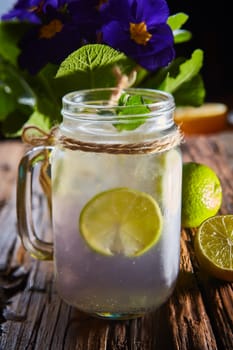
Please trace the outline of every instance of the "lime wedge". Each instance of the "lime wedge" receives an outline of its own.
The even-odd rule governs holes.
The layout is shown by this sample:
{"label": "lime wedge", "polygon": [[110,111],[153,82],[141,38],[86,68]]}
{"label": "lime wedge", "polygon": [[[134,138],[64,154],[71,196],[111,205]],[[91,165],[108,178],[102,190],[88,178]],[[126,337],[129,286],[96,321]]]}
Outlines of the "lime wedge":
{"label": "lime wedge", "polygon": [[226,215],[217,215],[207,219],[200,226],[197,232],[195,239],[195,244],[194,244],[196,255],[201,267],[207,272],[213,276],[220,279],[228,281],[233,281],[233,215],[230,214]]}
{"label": "lime wedge", "polygon": [[152,196],[146,193],[127,188],[115,188],[110,190],[100,193],[93,197],[84,207],[80,215],[79,224],[80,232],[84,239],[91,249],[103,255],[111,256],[116,255],[123,255],[128,257],[132,257],[141,255],[150,249],[158,240],[160,236],[162,227],[162,215],[159,206]]}

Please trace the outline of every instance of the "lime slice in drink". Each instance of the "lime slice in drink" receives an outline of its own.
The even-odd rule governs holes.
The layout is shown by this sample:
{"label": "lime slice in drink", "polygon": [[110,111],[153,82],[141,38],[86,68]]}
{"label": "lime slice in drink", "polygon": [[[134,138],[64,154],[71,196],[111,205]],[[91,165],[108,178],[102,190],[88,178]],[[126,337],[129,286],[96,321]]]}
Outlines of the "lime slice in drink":
{"label": "lime slice in drink", "polygon": [[229,214],[227,215],[217,215],[207,219],[200,226],[195,237],[195,242],[194,246],[196,255],[201,267],[207,272],[213,276],[220,279],[228,281],[233,281],[233,215]]}
{"label": "lime slice in drink", "polygon": [[91,249],[103,255],[111,256],[116,255],[123,255],[128,257],[132,257],[141,255],[150,249],[158,240],[160,236],[162,227],[162,215],[159,207],[156,201],[149,194],[128,188],[115,188],[110,190],[100,193],[93,197],[84,207],[80,215],[79,226],[80,232],[83,237]]}

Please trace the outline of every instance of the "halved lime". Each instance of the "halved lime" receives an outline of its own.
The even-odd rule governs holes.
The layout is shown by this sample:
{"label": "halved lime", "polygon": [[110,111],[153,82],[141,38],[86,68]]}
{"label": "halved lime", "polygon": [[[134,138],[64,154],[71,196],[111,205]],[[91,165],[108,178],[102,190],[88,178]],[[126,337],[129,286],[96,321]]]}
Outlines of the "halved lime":
{"label": "halved lime", "polygon": [[111,256],[116,255],[123,255],[128,257],[132,257],[141,255],[151,248],[158,240],[160,236],[162,227],[162,215],[159,206],[153,197],[146,193],[127,188],[115,188],[100,193],[95,196],[85,205],[80,214],[79,225],[80,232],[83,237],[91,249],[103,255]]}
{"label": "halved lime", "polygon": [[200,226],[197,232],[195,239],[195,245],[194,245],[197,258],[200,264],[203,268],[205,270],[213,276],[220,279],[228,281],[233,281],[233,215],[229,214],[227,215],[217,215],[207,219]]}

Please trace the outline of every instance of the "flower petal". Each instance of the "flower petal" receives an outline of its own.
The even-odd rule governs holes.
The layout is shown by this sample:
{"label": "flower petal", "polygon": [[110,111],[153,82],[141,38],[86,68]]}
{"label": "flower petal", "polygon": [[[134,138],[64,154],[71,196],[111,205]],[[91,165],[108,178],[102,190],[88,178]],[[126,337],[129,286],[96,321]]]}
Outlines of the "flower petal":
{"label": "flower petal", "polygon": [[[101,7],[101,13],[104,19],[104,23],[102,27],[102,34],[103,42],[123,52],[145,68],[149,70],[155,70],[169,64],[175,56],[174,45],[174,40],[172,32],[170,28],[167,24],[168,10],[167,3],[163,0],[150,0],[146,2],[141,0],[120,0],[116,1],[110,0],[107,5]],[[124,12],[122,7],[124,4]]]}

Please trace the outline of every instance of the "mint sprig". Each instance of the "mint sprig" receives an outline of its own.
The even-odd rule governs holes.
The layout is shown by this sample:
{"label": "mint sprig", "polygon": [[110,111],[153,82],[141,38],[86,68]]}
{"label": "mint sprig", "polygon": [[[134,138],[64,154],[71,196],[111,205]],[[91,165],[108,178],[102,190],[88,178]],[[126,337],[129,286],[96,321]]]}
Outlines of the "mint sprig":
{"label": "mint sprig", "polygon": [[117,128],[118,131],[129,130],[133,130],[137,128],[141,125],[145,123],[145,122],[148,117],[148,113],[150,113],[150,109],[148,107],[145,103],[145,101],[143,97],[138,95],[130,95],[127,93],[123,93],[119,99],[118,104],[120,108],[119,107],[118,114],[117,113],[119,122],[117,122],[113,125]]}

